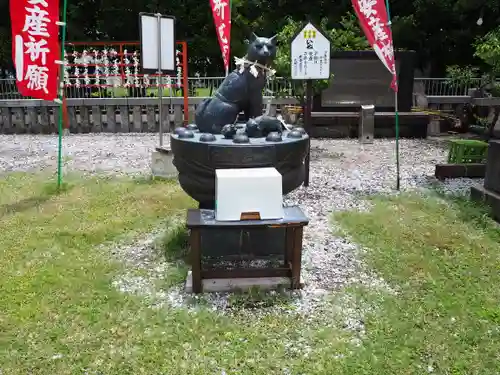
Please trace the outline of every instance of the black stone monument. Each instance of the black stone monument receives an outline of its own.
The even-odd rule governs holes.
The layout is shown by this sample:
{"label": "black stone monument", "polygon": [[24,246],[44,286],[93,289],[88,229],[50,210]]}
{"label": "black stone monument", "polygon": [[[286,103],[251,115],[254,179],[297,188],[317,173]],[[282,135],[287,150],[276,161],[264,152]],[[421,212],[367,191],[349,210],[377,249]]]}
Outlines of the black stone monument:
{"label": "black stone monument", "polygon": [[[380,60],[374,51],[338,51],[331,54],[330,72],[335,75],[328,88],[324,90],[313,99],[313,111],[348,111],[354,108],[358,109],[362,105],[371,104],[375,105],[375,110],[381,112],[394,111],[394,93],[390,87],[392,76]],[[399,111],[404,112],[410,111],[412,106],[415,63],[416,55],[414,51],[395,52],[396,70],[398,74],[398,103]]]}
{"label": "black stone monument", "polygon": [[500,222],[500,140],[491,140],[489,143],[484,184],[483,186],[479,185],[471,187],[471,199],[484,202],[491,208],[492,214],[496,221]]}

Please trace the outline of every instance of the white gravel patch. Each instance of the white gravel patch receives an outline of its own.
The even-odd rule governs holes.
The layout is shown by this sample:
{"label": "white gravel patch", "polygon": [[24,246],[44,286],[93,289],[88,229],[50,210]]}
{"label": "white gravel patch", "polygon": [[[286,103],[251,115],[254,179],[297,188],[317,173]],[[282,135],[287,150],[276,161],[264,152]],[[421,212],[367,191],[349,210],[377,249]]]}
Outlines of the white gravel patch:
{"label": "white gravel patch", "polygon": [[[285,204],[298,204],[311,220],[304,234],[303,269],[305,289],[292,295],[297,296],[294,308],[308,312],[319,307],[332,292],[354,283],[386,288],[384,281],[367,271],[360,260],[358,246],[347,239],[333,233],[337,228],[331,222],[331,214],[340,210],[367,209],[367,204],[361,199],[361,195],[380,193],[396,193],[395,140],[377,140],[371,145],[362,145],[356,140],[312,140],[312,148],[310,186],[301,188],[285,197]],[[158,134],[91,134],[87,135],[71,135],[63,138],[63,149],[66,172],[76,170],[91,173],[126,174],[149,174],[151,153],[158,144]],[[193,298],[187,295],[178,287],[168,290],[159,290],[155,285],[155,281],[162,278],[169,266],[154,252],[155,233],[138,243],[115,251],[131,264],[131,268],[147,270],[146,276],[125,275],[115,283],[117,288],[126,292],[137,293],[152,298],[156,305],[186,306]],[[0,171],[26,171],[36,169],[55,169],[57,156],[57,137],[33,135],[0,135]],[[434,182],[434,164],[446,161],[447,150],[435,143],[424,140],[400,140],[401,190],[424,189]],[[439,185],[447,193],[466,194],[474,181],[467,179],[455,179]],[[229,295],[214,294],[203,297],[206,303],[214,309],[223,310],[227,306]],[[164,143],[169,143],[167,134]]]}
{"label": "white gravel patch", "polygon": [[[145,133],[111,134],[73,134],[63,137],[63,159],[66,172],[74,170],[90,173],[129,174],[141,174],[150,172],[151,153],[159,143],[159,134]],[[0,171],[14,171],[45,170],[55,169],[57,165],[58,139],[56,135],[0,135]],[[164,135],[164,144],[168,143],[169,137]]]}

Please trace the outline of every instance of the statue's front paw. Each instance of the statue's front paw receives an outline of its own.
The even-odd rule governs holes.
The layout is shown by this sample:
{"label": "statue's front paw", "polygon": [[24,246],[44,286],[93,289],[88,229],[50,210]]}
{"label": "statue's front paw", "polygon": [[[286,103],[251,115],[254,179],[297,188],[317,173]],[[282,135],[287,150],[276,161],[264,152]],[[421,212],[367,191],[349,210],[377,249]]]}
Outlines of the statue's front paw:
{"label": "statue's front paw", "polygon": [[250,119],[246,124],[246,134],[247,134],[249,138],[256,138],[261,137],[263,136],[261,126],[260,128],[260,123],[258,122],[254,119]]}
{"label": "statue's front paw", "polygon": [[236,128],[233,124],[226,124],[228,125],[224,125],[221,130],[221,134],[227,139],[232,139],[236,133],[237,129]]}
{"label": "statue's front paw", "polygon": [[262,136],[266,136],[270,133],[272,132],[276,132],[281,133],[282,131],[282,126],[281,121],[274,117],[264,115],[256,118],[255,120],[259,125],[260,131],[261,129]]}

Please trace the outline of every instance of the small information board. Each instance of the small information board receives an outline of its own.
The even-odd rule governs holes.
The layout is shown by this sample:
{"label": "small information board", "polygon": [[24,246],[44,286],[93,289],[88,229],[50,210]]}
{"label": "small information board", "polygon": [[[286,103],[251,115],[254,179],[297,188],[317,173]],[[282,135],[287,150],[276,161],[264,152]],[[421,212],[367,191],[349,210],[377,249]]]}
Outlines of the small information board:
{"label": "small information board", "polygon": [[330,75],[330,42],[328,38],[319,31],[312,23],[308,23],[295,37],[291,43],[291,79],[298,80],[329,79]]}

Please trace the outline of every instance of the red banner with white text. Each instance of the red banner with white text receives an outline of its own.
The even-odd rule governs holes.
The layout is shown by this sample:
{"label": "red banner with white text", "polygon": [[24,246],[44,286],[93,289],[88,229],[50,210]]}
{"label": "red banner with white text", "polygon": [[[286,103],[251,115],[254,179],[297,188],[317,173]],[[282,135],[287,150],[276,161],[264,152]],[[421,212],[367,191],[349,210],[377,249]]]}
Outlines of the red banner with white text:
{"label": "red banner with white text", "polygon": [[392,34],[388,18],[388,14],[384,0],[352,0],[353,7],[368,41],[379,58],[392,75],[391,87],[394,91],[398,91],[397,77],[395,61]]}
{"label": "red banner with white text", "polygon": [[211,9],[213,14],[214,22],[221,51],[223,59],[225,71],[228,72],[229,68],[230,50],[230,43],[231,21],[231,9],[230,5],[228,1],[220,0],[210,0]]}
{"label": "red banner with white text", "polygon": [[12,56],[16,72],[16,81],[18,89],[21,95],[51,101],[55,100],[58,96],[58,80],[60,67],[57,62],[60,58],[59,27],[56,23],[59,19],[59,0],[10,0],[10,13],[12,28]]}

